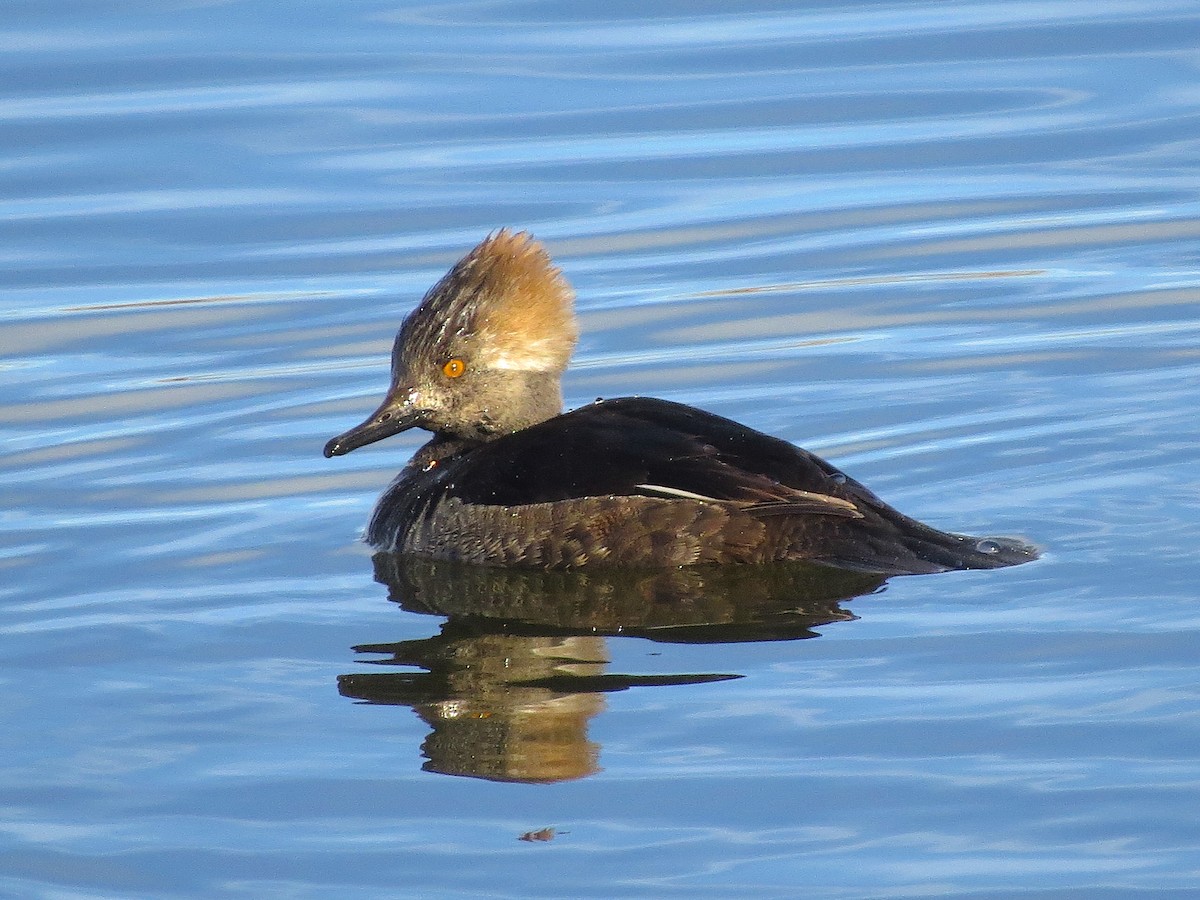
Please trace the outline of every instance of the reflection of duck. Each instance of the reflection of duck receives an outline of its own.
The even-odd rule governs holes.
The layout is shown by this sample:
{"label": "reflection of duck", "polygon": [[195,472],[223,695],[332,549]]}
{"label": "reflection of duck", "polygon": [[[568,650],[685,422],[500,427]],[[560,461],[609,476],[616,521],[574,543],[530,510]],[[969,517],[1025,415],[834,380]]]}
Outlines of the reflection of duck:
{"label": "reflection of duck", "polygon": [[605,673],[608,659],[602,635],[627,635],[674,642],[707,642],[779,640],[813,637],[815,626],[854,618],[838,602],[879,588],[884,577],[800,563],[629,572],[612,567],[569,572],[490,568],[379,552],[374,558],[376,578],[389,586],[390,597],[411,611],[451,616],[437,635],[428,639],[359,646],[358,651],[390,654],[377,664],[422,668],[424,672],[349,674],[337,679],[341,694],[373,704],[412,706],[432,730],[422,747],[429,771],[507,781],[550,782],[584,777],[597,771],[599,747],[587,738],[588,721],[603,710],[603,693],[638,687],[695,684],[739,677],[720,673],[633,675]]}
{"label": "reflection of duck", "polygon": [[389,586],[389,598],[408,610],[479,622],[488,621],[510,633],[619,635],[642,637],[665,642],[710,643],[744,641],[790,640],[813,636],[812,627],[856,618],[838,603],[880,589],[885,576],[840,570],[802,562],[778,563],[759,566],[711,566],[653,570],[600,567],[573,571],[494,568],[380,552],[373,558],[376,580]]}
{"label": "reflection of duck", "polygon": [[487,238],[452,268],[402,324],[392,353],[392,384],[382,404],[365,422],[328,442],[324,454],[332,457],[419,425],[434,434],[379,500],[366,536],[376,548],[491,565],[561,568],[598,564],[660,566],[806,559],[879,573],[904,574],[1014,565],[1036,558],[1036,549],[1012,539],[980,539],[939,531],[905,516],[823,460],[788,443],[695,408],[645,397],[602,401],[561,415],[561,378],[576,340],[572,291],[541,246],[529,236],[501,231]]}

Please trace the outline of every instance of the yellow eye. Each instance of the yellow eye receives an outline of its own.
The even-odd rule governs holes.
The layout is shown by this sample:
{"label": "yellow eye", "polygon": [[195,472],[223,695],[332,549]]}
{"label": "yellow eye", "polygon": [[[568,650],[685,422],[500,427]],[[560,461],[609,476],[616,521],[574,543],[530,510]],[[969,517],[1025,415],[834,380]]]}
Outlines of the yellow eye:
{"label": "yellow eye", "polygon": [[453,378],[457,378],[464,374],[466,369],[465,362],[459,358],[453,358],[446,362],[442,368],[443,373],[446,377]]}

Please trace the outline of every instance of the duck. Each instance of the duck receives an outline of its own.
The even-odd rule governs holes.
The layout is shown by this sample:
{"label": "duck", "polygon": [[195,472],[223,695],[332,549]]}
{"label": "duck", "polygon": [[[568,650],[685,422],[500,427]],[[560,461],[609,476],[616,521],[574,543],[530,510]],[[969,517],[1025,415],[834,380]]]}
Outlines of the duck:
{"label": "duck", "polygon": [[416,427],[432,434],[379,497],[363,537],[376,551],[488,566],[561,569],[613,566],[644,568],[761,564],[796,561],[889,576],[1006,567],[1036,559],[1040,551],[1020,538],[972,536],[942,531],[900,513],[859,482],[813,453],[729,419],[682,403],[641,396],[601,399],[564,413],[562,380],[578,338],[573,289],[541,243],[526,232],[500,228],[468,252],[429,291],[402,323],[392,347],[390,386],[378,408],[360,424],[327,441],[323,455],[334,458]]}

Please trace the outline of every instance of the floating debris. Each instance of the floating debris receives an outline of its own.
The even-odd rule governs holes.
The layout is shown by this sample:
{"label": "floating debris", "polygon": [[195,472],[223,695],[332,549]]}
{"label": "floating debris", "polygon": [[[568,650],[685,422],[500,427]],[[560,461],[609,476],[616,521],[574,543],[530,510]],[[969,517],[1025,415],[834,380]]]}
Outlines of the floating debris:
{"label": "floating debris", "polygon": [[539,830],[527,832],[520,836],[519,840],[527,842],[548,842],[554,839],[557,834],[567,834],[570,832],[562,831],[558,831],[550,826]]}

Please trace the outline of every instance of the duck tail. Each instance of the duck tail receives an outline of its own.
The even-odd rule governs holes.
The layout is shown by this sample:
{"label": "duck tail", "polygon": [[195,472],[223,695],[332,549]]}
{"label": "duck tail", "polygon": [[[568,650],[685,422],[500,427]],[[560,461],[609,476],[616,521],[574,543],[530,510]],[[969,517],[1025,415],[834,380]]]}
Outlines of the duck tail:
{"label": "duck tail", "polygon": [[1007,537],[979,537],[942,531],[897,514],[889,526],[856,533],[840,529],[837,538],[823,542],[822,551],[811,555],[814,560],[838,567],[889,575],[926,574],[956,570],[993,569],[1019,565],[1037,559],[1041,553],[1035,546],[1019,538]]}
{"label": "duck tail", "polygon": [[904,543],[918,561],[934,566],[933,571],[991,569],[1013,566],[1032,561],[1040,556],[1039,550],[1032,544],[1015,537],[977,537],[941,531],[925,526],[919,530],[908,534]]}

